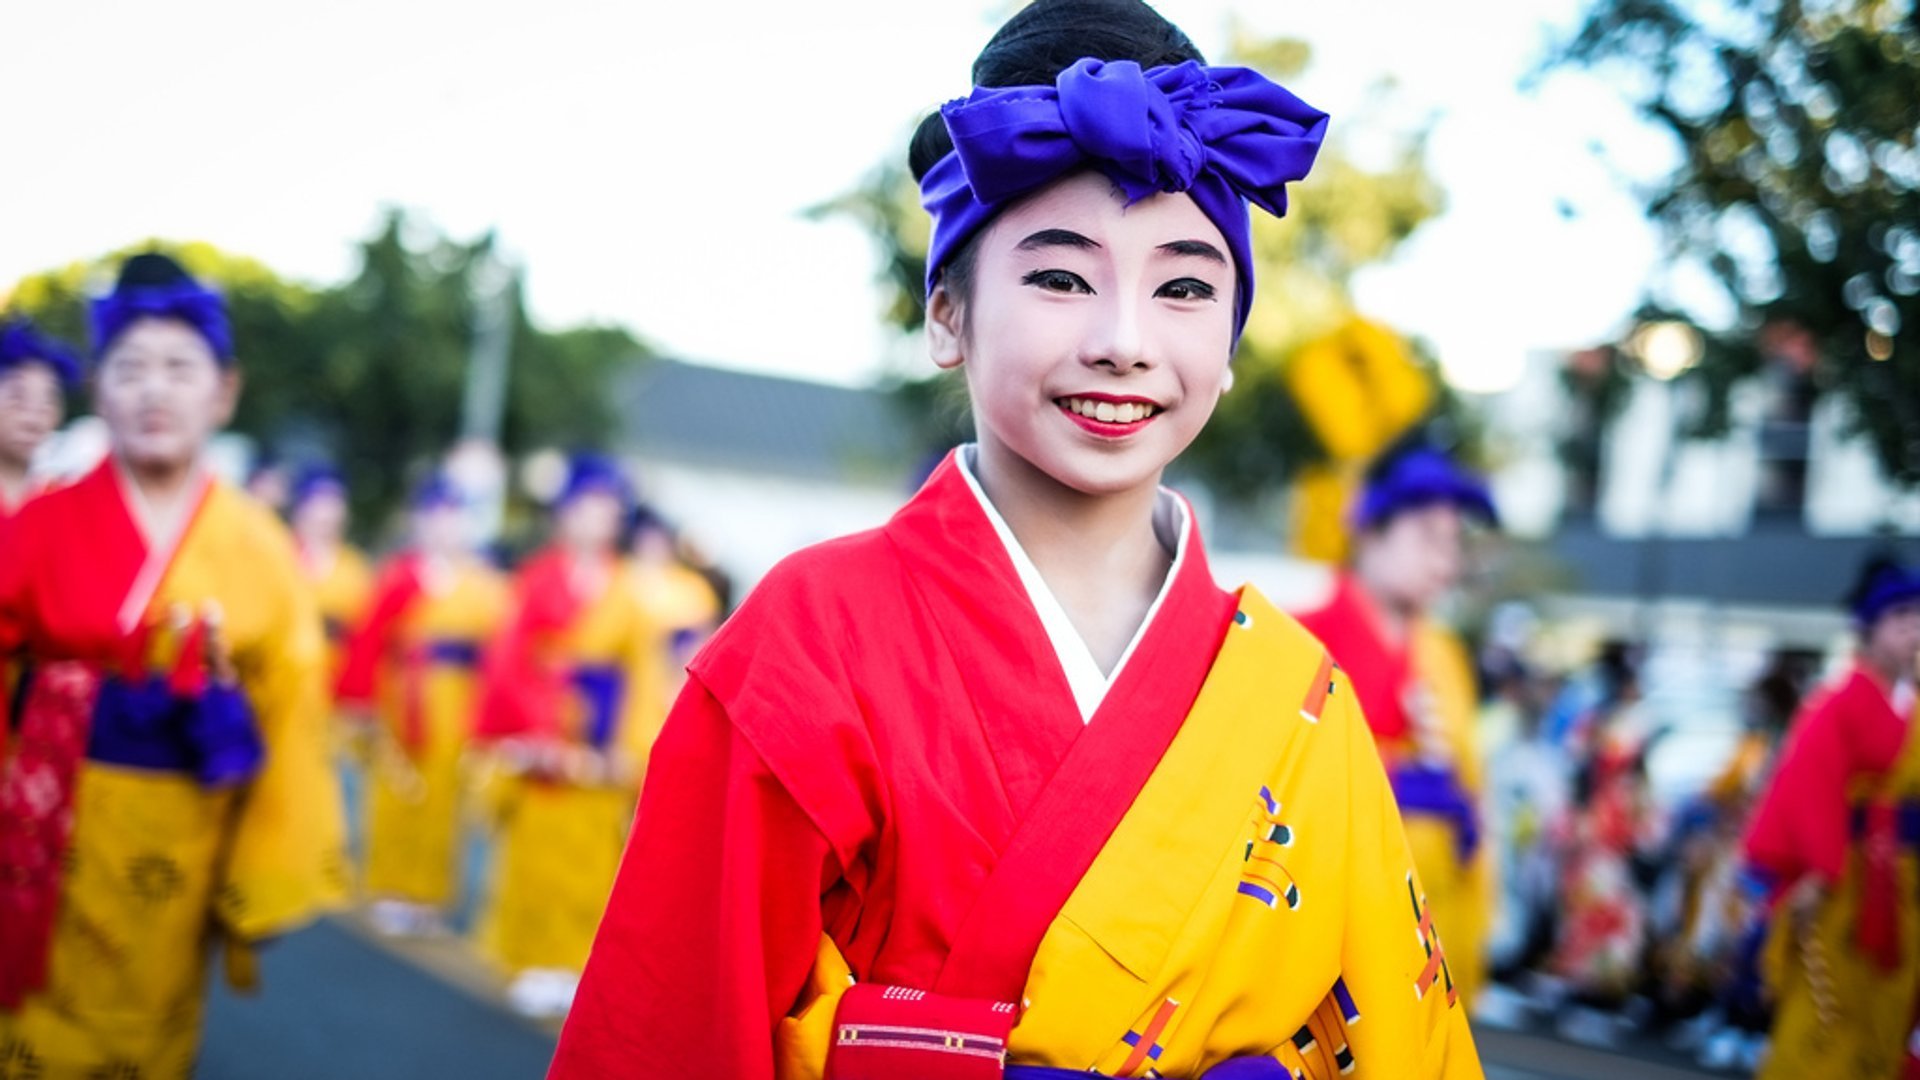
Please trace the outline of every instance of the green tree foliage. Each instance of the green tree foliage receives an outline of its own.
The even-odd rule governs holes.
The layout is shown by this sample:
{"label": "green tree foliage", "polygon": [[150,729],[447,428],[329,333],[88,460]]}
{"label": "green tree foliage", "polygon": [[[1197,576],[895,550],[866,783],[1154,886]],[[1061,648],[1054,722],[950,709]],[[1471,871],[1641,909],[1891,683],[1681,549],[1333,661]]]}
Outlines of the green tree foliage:
{"label": "green tree foliage", "polygon": [[[343,468],[353,493],[357,522],[370,531],[403,499],[407,485],[439,458],[460,433],[462,398],[474,325],[474,274],[492,250],[493,239],[457,242],[392,212],[361,246],[359,270],[346,282],[321,288],[284,280],[260,263],[201,244],[150,242],[26,278],[13,289],[7,304],[72,341],[86,341],[85,298],[110,286],[112,271],[128,253],[166,250],[197,276],[217,284],[227,294],[245,386],[234,428],[277,457],[293,462],[325,458]],[[540,446],[601,444],[615,432],[609,383],[619,371],[645,357],[646,349],[622,328],[591,326],[546,331],[527,318],[517,283],[510,287],[514,343],[502,448],[511,456]]]}
{"label": "green tree foliage", "polygon": [[1648,212],[1677,256],[1693,257],[1709,267],[1742,316],[1736,329],[1713,338],[1696,373],[1709,403],[1701,426],[1709,432],[1725,423],[1726,388],[1766,367],[1805,365],[1806,358],[1785,354],[1773,343],[1813,337],[1815,386],[1844,395],[1890,476],[1904,484],[1920,483],[1920,145],[1920,8],[1910,0],[1594,0],[1577,31],[1546,65],[1595,69],[1628,93],[1638,111],[1677,142],[1680,164],[1647,193]]}
{"label": "green tree foliage", "polygon": [[[1441,211],[1445,198],[1426,169],[1424,132],[1410,133],[1379,162],[1361,163],[1342,131],[1367,129],[1368,119],[1341,117],[1311,179],[1292,191],[1289,218],[1279,222],[1255,213],[1256,306],[1236,359],[1238,382],[1191,455],[1192,464],[1224,490],[1247,495],[1275,491],[1323,453],[1278,374],[1295,348],[1352,316],[1351,280],[1359,269],[1387,258],[1422,223]],[[929,223],[905,163],[904,137],[901,152],[876,166],[854,189],[811,210],[813,217],[852,220],[872,236],[878,250],[883,319],[905,332],[920,328],[924,315],[922,296]],[[1282,81],[1292,80],[1310,63],[1310,48],[1294,39],[1261,39],[1236,30],[1227,61],[1254,67]],[[917,418],[927,416],[926,405],[965,401],[957,374],[903,378],[899,397]],[[941,410],[942,423],[925,426],[930,447],[965,433],[964,416]]]}

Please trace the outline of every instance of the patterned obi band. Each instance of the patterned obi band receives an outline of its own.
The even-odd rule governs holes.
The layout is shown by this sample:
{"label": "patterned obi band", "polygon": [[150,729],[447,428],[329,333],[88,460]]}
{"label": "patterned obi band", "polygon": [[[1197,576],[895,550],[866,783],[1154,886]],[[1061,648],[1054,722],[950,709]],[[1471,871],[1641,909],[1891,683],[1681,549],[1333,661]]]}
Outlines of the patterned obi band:
{"label": "patterned obi band", "polygon": [[1423,816],[1441,818],[1455,827],[1458,853],[1462,861],[1472,858],[1480,841],[1479,815],[1471,799],[1460,785],[1453,769],[1415,763],[1402,763],[1390,769],[1390,782],[1403,817]]}
{"label": "patterned obi band", "polygon": [[[1202,1080],[1297,1080],[1298,1074],[1272,1056],[1238,1057],[1221,1061],[1203,1073]],[[1006,1080],[1086,1080],[1104,1075],[1087,1071],[1044,1066],[1009,1064],[1000,1075]],[[1151,1072],[1142,1075],[1156,1076],[1160,1074]]]}
{"label": "patterned obi band", "polygon": [[477,668],[481,651],[479,643],[471,639],[433,639],[424,646],[424,660],[430,664],[468,668]]}
{"label": "patterned obi band", "polygon": [[595,749],[606,750],[616,730],[625,687],[625,674],[619,667],[612,665],[579,665],[571,671],[569,682],[582,698],[586,711],[583,736]]}
{"label": "patterned obi band", "polygon": [[[1901,846],[1913,849],[1920,854],[1920,800],[1903,800],[1893,805],[1897,841]],[[1864,836],[1867,831],[1868,806],[1857,804],[1850,808],[1849,820],[1851,835],[1857,838]]]}
{"label": "patterned obi band", "polygon": [[235,785],[249,779],[264,762],[265,752],[250,703],[240,689],[213,683],[196,696],[177,695],[164,676],[154,675],[135,682],[115,674],[101,683],[89,732],[88,757],[95,762],[148,770],[185,773],[207,787]]}

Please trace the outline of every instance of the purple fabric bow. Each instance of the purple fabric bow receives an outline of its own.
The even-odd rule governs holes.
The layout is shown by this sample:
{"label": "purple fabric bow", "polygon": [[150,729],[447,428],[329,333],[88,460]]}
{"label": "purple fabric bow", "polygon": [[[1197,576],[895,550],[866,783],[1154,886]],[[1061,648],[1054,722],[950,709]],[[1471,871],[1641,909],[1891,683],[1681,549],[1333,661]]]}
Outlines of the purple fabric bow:
{"label": "purple fabric bow", "polygon": [[1226,237],[1240,280],[1236,301],[1236,336],[1245,323],[1254,294],[1248,202],[1281,217],[1288,203],[1284,184],[1306,177],[1324,138],[1328,117],[1252,69],[1206,66],[1193,62],[1144,70],[1132,61],[1106,62],[1087,57],[1062,72],[1053,87],[980,88],[941,109],[956,150],[930,168],[921,184],[923,204],[934,219],[926,274],[929,295],[953,253],[1011,201],[1087,166],[1100,169],[1134,202],[1159,192],[1186,192]]}
{"label": "purple fabric bow", "polygon": [[91,310],[96,359],[105,353],[115,339],[135,321],[144,317],[177,319],[190,325],[205,339],[221,364],[230,364],[233,359],[233,335],[224,300],[220,293],[192,282],[166,285],[139,285],[122,288],[93,302]]}

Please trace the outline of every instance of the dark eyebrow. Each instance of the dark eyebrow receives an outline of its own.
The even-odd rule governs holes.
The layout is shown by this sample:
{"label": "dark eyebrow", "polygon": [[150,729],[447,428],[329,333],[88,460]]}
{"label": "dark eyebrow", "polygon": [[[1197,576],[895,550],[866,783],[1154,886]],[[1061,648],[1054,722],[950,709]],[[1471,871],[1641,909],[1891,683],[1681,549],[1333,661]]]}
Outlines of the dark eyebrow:
{"label": "dark eyebrow", "polygon": [[1188,239],[1173,241],[1159,246],[1158,250],[1176,256],[1186,256],[1203,258],[1217,263],[1223,266],[1227,264],[1227,258],[1213,245],[1204,241]]}
{"label": "dark eyebrow", "polygon": [[1054,247],[1067,247],[1085,250],[1098,250],[1101,245],[1087,237],[1073,231],[1064,229],[1051,228],[1041,230],[1025,238],[1016,246],[1016,250],[1031,251]]}

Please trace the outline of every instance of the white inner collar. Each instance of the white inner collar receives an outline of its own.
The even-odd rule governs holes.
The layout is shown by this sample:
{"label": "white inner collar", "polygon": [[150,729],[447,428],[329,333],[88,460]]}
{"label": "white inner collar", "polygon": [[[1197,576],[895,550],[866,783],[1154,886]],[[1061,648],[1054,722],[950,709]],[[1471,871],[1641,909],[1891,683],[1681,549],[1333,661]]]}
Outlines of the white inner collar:
{"label": "white inner collar", "polygon": [[1101,670],[1090,649],[1022,546],[980,485],[973,470],[977,445],[967,444],[955,455],[958,469],[1004,545],[1060,663],[1084,723],[1089,722],[1134,653],[1163,604],[1184,560],[1190,528],[1190,511],[1185,501],[1164,487],[1158,491],[1152,520],[1155,535],[1172,560],[1158,593],[1110,675]]}

